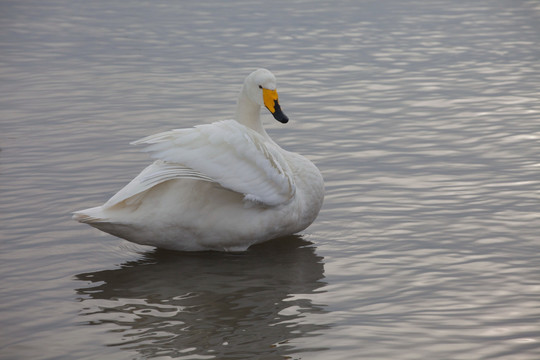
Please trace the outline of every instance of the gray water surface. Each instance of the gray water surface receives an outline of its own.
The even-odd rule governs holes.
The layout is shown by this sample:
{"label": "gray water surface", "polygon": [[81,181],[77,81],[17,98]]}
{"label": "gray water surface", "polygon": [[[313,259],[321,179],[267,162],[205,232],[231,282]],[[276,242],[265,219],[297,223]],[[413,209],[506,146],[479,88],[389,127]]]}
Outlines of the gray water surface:
{"label": "gray water surface", "polygon": [[[24,0],[0,2],[0,296],[0,359],[539,359],[540,355],[540,4],[536,1],[471,0],[299,1],[119,1]],[[70,220],[71,211],[102,204],[151,161],[129,142],[150,134],[230,118],[243,78],[257,67],[266,67],[277,75],[280,103],[291,121],[285,126],[264,115],[269,133],[283,148],[308,156],[322,171],[326,185],[326,201],[316,222],[300,235],[269,242],[241,254],[167,252],[135,245]]]}

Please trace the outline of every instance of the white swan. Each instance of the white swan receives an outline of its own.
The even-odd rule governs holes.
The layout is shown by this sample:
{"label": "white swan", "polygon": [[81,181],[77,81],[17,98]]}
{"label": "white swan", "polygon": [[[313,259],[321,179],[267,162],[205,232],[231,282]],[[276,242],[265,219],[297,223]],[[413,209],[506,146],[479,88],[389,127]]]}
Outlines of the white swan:
{"label": "white swan", "polygon": [[279,107],[275,76],[267,69],[259,69],[247,76],[239,96],[235,119],[216,122],[187,129],[179,129],[153,135],[137,141],[132,144],[150,144],[146,149],[156,160],[102,206],[75,212],[72,218],[109,233],[136,243],[174,250],[191,251],[209,250],[228,251],[244,251],[251,245],[298,232],[309,226],[317,216],[322,205],[324,194],[323,178],[314,164],[300,155],[283,150],[267,134],[260,119],[260,107],[265,106],[279,122],[285,123],[289,120]]}

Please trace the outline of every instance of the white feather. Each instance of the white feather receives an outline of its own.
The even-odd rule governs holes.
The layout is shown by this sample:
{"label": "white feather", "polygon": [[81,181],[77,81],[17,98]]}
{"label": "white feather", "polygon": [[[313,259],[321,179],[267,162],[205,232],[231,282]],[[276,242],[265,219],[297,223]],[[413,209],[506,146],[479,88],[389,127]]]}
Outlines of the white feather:
{"label": "white feather", "polygon": [[[136,145],[141,144],[149,144],[145,150],[151,153],[151,157],[192,169],[200,176],[211,179],[226,188],[244,195],[246,200],[256,201],[269,206],[276,206],[287,202],[295,195],[295,185],[288,165],[275,144],[268,142],[259,134],[234,120],[226,120],[215,123],[197,126],[191,129],[174,130],[146,137],[132,143]],[[172,178],[180,175],[173,171]]]}
{"label": "white feather", "polygon": [[[146,145],[145,150],[156,160],[103,205],[76,212],[74,219],[133,242],[167,249],[196,251],[202,250],[242,251],[254,244],[301,231],[311,224],[320,210],[324,195],[323,179],[317,168],[307,158],[283,150],[271,139],[263,128],[259,113],[266,100],[277,98],[275,78],[268,70],[260,69],[247,76],[240,93],[235,119],[222,121],[187,129],[179,129],[148,136],[133,143]],[[276,118],[281,121],[287,121],[285,114],[279,113]]]}
{"label": "white feather", "polygon": [[129,199],[131,200],[130,205],[137,203],[140,198],[133,199],[133,197],[140,194],[161,183],[175,179],[188,179],[215,182],[211,178],[201,173],[182,165],[181,165],[158,160],[146,168],[135,178],[111,198],[102,207],[109,208]]}

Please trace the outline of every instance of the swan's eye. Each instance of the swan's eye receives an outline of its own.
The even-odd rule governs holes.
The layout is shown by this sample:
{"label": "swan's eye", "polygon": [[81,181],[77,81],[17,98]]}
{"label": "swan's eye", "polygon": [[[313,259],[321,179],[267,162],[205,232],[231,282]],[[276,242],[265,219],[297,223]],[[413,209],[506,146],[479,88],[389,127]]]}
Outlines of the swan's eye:
{"label": "swan's eye", "polygon": [[262,85],[259,85],[259,88],[262,89],[263,89]]}

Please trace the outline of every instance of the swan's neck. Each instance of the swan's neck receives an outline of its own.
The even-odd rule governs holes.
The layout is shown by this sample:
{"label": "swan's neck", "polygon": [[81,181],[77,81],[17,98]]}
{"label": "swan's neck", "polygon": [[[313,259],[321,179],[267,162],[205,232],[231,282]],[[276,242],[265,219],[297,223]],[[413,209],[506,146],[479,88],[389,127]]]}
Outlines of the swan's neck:
{"label": "swan's neck", "polygon": [[238,100],[235,118],[238,122],[256,131],[265,137],[268,137],[260,118],[260,110],[261,106],[251,100],[248,96],[246,92],[245,87],[242,87]]}

